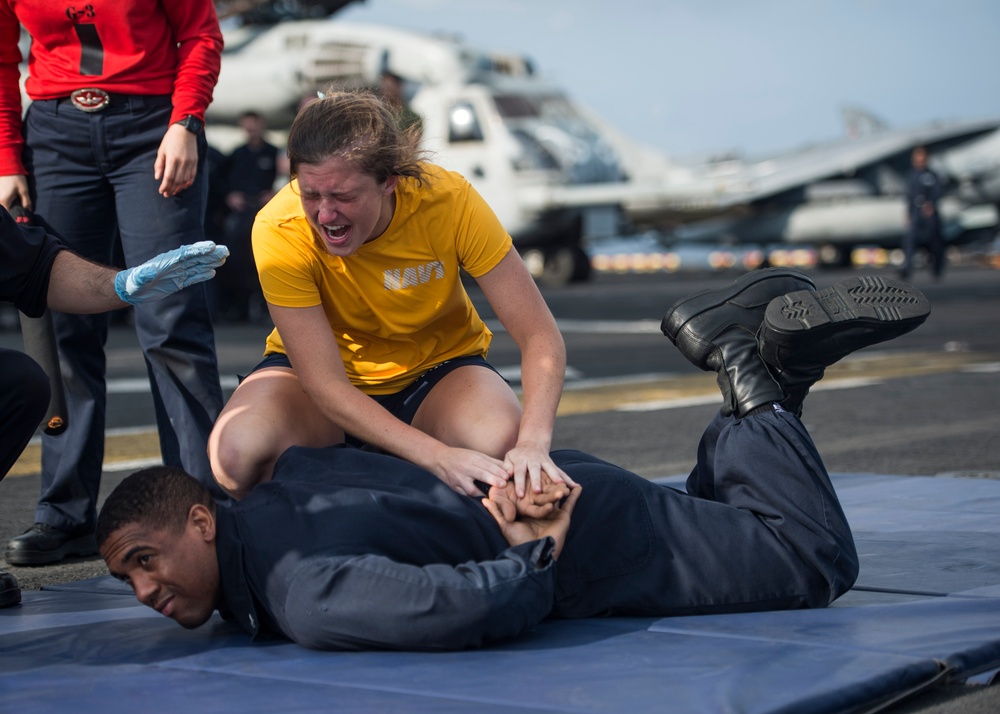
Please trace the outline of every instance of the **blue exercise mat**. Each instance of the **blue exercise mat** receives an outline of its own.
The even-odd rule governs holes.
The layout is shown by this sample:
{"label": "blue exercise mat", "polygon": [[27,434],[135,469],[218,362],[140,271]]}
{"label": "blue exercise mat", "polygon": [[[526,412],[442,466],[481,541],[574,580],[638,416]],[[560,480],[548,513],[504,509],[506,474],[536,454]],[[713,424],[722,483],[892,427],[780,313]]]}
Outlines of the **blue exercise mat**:
{"label": "blue exercise mat", "polygon": [[677,618],[625,618],[546,622],[516,641],[483,650],[453,653],[320,653],[280,641],[253,644],[237,626],[215,617],[200,630],[188,631],[137,603],[127,587],[108,577],[25,593],[23,606],[0,611],[0,701],[5,712],[191,711],[624,712],[710,711],[823,713],[862,710],[944,679],[961,680],[1000,668],[1000,481],[838,474],[833,479],[855,532],[863,567],[857,586],[829,609]]}

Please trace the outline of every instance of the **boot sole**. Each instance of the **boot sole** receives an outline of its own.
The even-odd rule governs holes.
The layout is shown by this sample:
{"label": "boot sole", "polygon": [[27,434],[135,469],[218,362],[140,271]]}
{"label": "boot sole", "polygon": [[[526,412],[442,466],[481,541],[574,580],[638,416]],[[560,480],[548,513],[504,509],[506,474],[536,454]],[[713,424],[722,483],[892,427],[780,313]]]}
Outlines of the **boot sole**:
{"label": "boot sole", "polygon": [[795,282],[788,292],[815,287],[811,279],[797,271],[781,268],[767,268],[746,273],[727,287],[702,291],[677,302],[668,310],[661,322],[661,331],[675,344],[680,332],[688,322],[707,311],[718,307],[730,301],[752,286],[764,281],[779,279],[789,279]]}
{"label": "boot sole", "polygon": [[[900,336],[922,324],[930,313],[930,304],[925,295],[908,283],[895,279],[867,276],[849,278],[821,291],[797,291],[774,299],[766,309],[763,325],[763,341],[765,359],[776,350],[791,348],[796,349],[796,360],[804,358],[830,364],[856,350]],[[810,346],[808,355],[801,350],[806,345]]]}
{"label": "boot sole", "polygon": [[29,566],[44,565],[58,562],[70,556],[84,557],[98,554],[95,535],[87,535],[70,540],[58,548],[47,550],[9,549],[5,550],[5,560],[9,565]]}

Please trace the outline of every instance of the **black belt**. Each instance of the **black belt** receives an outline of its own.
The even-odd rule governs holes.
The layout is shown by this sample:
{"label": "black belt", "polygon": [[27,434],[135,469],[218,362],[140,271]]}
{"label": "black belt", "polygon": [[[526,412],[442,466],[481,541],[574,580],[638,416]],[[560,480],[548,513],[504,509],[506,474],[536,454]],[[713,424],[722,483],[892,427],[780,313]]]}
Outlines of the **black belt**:
{"label": "black belt", "polygon": [[74,91],[70,96],[61,98],[56,101],[61,105],[69,105],[83,112],[92,113],[103,111],[110,107],[127,105],[137,99],[146,105],[165,104],[171,102],[171,95],[138,95],[114,93],[95,88],[85,88]]}

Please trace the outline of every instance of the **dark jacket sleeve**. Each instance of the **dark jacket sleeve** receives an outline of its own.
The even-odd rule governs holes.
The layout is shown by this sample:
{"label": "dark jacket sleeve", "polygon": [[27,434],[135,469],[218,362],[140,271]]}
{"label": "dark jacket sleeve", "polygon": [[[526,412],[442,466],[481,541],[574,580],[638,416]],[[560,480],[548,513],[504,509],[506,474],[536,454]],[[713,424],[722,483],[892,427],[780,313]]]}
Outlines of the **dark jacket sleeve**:
{"label": "dark jacket sleeve", "polygon": [[45,311],[52,265],[56,256],[64,247],[57,239],[38,227],[19,226],[5,209],[0,208],[0,300],[13,302],[19,310],[31,317],[38,317]]}
{"label": "dark jacket sleeve", "polygon": [[555,577],[551,538],[509,548],[492,561],[457,565],[432,565],[420,567],[398,563],[380,556],[345,556],[304,559],[283,589],[283,602],[271,602],[271,610],[280,629],[293,641],[313,649],[353,649],[454,650],[475,647],[522,633],[545,618],[553,605]]}

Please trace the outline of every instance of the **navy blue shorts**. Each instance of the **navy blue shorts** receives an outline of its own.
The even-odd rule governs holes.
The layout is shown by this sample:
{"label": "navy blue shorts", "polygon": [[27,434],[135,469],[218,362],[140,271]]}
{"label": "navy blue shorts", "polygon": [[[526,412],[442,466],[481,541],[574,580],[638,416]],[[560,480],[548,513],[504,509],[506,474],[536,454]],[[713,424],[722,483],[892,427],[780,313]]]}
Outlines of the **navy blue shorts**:
{"label": "navy blue shorts", "polygon": [[[369,395],[398,419],[407,424],[411,424],[416,412],[423,400],[434,386],[445,376],[459,367],[470,365],[485,367],[499,374],[499,372],[480,355],[458,357],[444,362],[432,368],[417,378],[401,391],[392,394]],[[251,373],[266,367],[281,366],[291,368],[291,362],[285,353],[274,353],[267,356],[251,370]],[[366,443],[348,434],[346,438],[347,443],[355,446],[364,447]]]}

